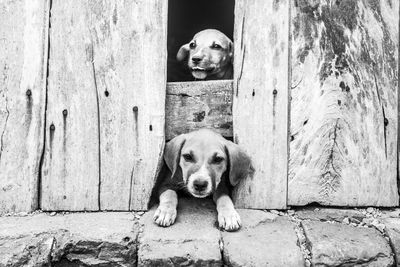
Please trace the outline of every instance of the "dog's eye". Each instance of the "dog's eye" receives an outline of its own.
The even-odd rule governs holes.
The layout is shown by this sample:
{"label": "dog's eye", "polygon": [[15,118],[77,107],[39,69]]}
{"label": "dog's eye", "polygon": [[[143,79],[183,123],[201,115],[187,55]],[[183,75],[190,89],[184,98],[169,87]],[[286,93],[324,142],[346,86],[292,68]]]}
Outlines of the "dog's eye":
{"label": "dog's eye", "polygon": [[185,160],[186,161],[190,162],[193,161],[193,158],[191,154],[183,154],[182,156]]}
{"label": "dog's eye", "polygon": [[214,43],[215,44],[212,44],[211,48],[214,49],[222,49],[222,46],[218,44]]}
{"label": "dog's eye", "polygon": [[191,42],[189,45],[190,48],[193,49],[196,47],[196,43],[195,42]]}
{"label": "dog's eye", "polygon": [[217,164],[221,163],[224,159],[225,158],[217,156],[215,157],[214,158],[212,162],[213,164]]}

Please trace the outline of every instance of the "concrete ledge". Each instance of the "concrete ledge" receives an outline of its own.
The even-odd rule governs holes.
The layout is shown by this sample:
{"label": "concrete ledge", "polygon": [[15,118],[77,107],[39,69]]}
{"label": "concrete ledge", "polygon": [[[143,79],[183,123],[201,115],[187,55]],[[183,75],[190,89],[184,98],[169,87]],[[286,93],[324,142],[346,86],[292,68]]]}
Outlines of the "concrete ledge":
{"label": "concrete ledge", "polygon": [[[400,225],[399,210],[383,211],[376,209],[362,210],[316,209],[309,211],[268,212],[253,210],[238,210],[242,218],[243,226],[237,233],[223,232],[216,228],[217,217],[214,205],[210,200],[182,199],[180,203],[177,221],[171,228],[160,228],[152,222],[153,210],[145,214],[130,212],[102,212],[92,213],[48,214],[42,213],[19,217],[0,217],[0,266],[155,266],[305,266],[391,266],[399,262],[400,248]],[[397,261],[393,258],[396,252]]]}

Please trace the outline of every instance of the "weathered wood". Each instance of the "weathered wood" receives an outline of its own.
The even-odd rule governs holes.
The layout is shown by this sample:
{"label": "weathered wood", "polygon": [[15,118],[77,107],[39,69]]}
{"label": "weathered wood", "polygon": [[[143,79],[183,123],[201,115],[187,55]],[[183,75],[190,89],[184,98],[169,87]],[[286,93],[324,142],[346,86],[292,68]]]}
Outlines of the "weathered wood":
{"label": "weathered wood", "polygon": [[234,193],[235,206],[247,208],[285,208],[287,187],[288,133],[288,96],[289,12],[289,1],[275,1],[237,0],[235,4],[235,45],[233,119],[235,141],[251,155],[256,172],[237,187]]}
{"label": "weathered wood", "polygon": [[146,210],[159,168],[162,158],[165,136],[165,114],[167,51],[167,21],[168,1],[152,0],[141,0],[136,2],[136,9],[134,13],[126,13],[131,16],[135,16],[139,17],[138,25],[133,25],[141,30],[135,45],[138,49],[138,53],[133,58],[132,69],[138,69],[135,80],[140,76],[142,80],[136,80],[132,85],[133,88],[126,88],[134,91],[137,95],[134,104],[138,106],[137,116],[137,125],[134,121],[134,139],[135,149],[133,171],[131,182],[130,210]]}
{"label": "weathered wood", "polygon": [[219,81],[193,82],[167,83],[166,110],[166,139],[169,140],[178,135],[184,133],[205,127],[212,128],[224,136],[229,138],[232,137],[232,80],[223,80]]}
{"label": "weathered wood", "polygon": [[45,102],[48,33],[49,1],[33,0],[23,1],[0,1],[0,67],[1,71],[0,86],[0,213],[15,212],[29,212],[35,210],[38,206],[38,184],[40,159],[43,147]]}
{"label": "weathered wood", "polygon": [[398,1],[320,1],[297,1],[297,6],[293,3],[293,17],[292,21],[293,33],[292,73],[291,134],[288,200],[288,205],[303,205],[314,202],[326,205],[349,206],[391,206],[398,205],[396,174],[397,157],[398,67],[398,41],[399,5]]}
{"label": "weathered wood", "polygon": [[119,1],[101,1],[88,5],[89,25],[94,47],[94,66],[99,96],[101,183],[100,181],[100,209],[111,210],[147,209],[147,204],[152,187],[164,138],[164,111],[166,78],[164,70],[166,66],[166,16],[167,5],[166,1],[145,1],[133,2]]}
{"label": "weathered wood", "polygon": [[42,171],[41,209],[46,210],[99,210],[99,153],[100,149],[99,138],[99,100],[101,92],[97,91],[97,82],[93,58],[94,54],[93,43],[88,22],[88,10],[86,1],[61,0],[53,0],[51,11],[50,46],[48,88],[48,98],[46,118],[46,138],[44,159]]}
{"label": "weathered wood", "polygon": [[[43,209],[91,210],[95,209],[110,210],[146,210],[164,143],[166,67],[166,53],[167,1],[152,0],[129,2],[116,0],[114,1],[86,1],[75,4],[71,1],[54,1],[52,12],[51,48],[49,85],[48,126],[55,125],[55,130],[48,129],[48,138],[45,162],[43,185]],[[64,109],[68,111],[67,115],[62,114]]]}

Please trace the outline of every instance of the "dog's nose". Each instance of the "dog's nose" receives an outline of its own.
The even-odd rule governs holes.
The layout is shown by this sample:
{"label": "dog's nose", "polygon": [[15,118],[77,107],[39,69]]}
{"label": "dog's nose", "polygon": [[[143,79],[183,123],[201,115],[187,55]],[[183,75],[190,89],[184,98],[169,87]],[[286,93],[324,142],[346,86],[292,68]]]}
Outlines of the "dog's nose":
{"label": "dog's nose", "polygon": [[198,62],[199,64],[202,59],[202,57],[198,56],[193,56],[192,59],[193,62],[197,64]]}
{"label": "dog's nose", "polygon": [[207,187],[208,186],[208,182],[206,181],[199,180],[195,180],[193,183],[194,188],[195,190],[201,192],[199,191],[204,191]]}

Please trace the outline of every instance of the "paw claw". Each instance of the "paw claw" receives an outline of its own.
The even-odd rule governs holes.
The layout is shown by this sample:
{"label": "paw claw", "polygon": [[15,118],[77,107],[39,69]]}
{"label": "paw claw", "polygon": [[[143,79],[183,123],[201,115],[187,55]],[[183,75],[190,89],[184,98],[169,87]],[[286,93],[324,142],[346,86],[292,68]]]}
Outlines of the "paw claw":
{"label": "paw claw", "polygon": [[222,228],[227,231],[234,231],[238,230],[241,226],[241,223],[239,214],[234,209],[232,210],[228,209],[230,210],[221,210],[218,215],[218,219],[219,227]]}
{"label": "paw claw", "polygon": [[172,207],[159,206],[155,213],[153,217],[153,221],[160,226],[165,227],[167,227],[171,225],[175,222],[176,216],[176,209]]}

